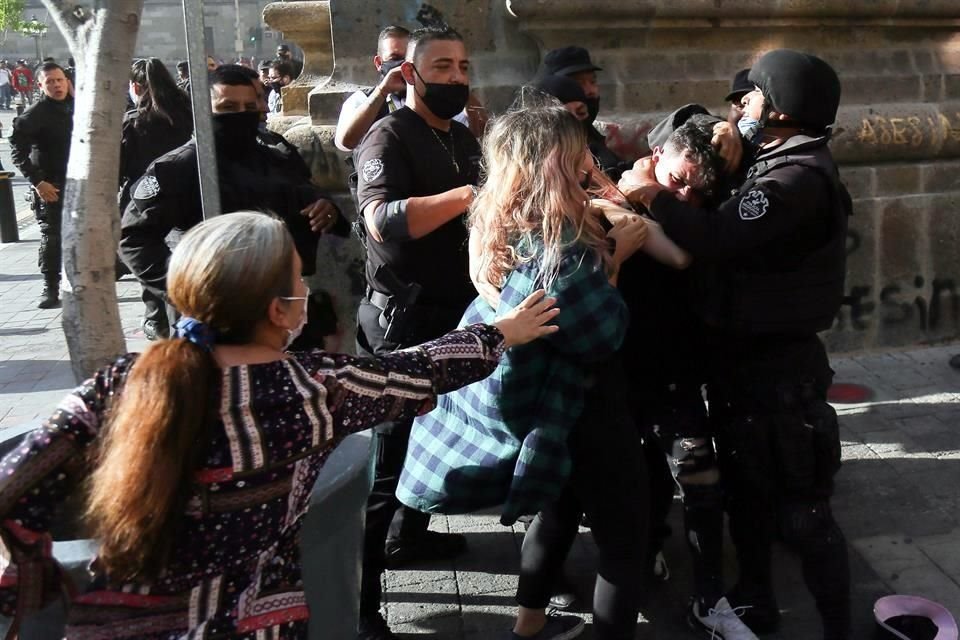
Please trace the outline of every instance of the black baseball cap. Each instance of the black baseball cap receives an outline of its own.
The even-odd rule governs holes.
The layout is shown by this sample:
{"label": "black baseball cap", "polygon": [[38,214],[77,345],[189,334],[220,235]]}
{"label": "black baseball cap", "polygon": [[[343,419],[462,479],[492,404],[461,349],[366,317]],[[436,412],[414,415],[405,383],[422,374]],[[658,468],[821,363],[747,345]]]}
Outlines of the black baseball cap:
{"label": "black baseball cap", "polygon": [[750,68],[739,70],[734,77],[731,86],[731,92],[724,98],[725,102],[731,102],[738,101],[745,95],[751,92],[755,89],[755,85],[749,81]]}
{"label": "black baseball cap", "polygon": [[592,63],[589,53],[585,48],[574,46],[568,46],[549,51],[545,55],[543,61],[543,69],[545,74],[566,76],[585,71],[598,71],[603,69]]}

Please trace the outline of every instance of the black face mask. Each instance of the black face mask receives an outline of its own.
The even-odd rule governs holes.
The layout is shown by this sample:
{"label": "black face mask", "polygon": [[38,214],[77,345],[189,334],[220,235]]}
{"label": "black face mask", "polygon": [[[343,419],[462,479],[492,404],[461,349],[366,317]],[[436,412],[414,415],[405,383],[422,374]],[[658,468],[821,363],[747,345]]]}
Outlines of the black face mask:
{"label": "black face mask", "polygon": [[469,98],[470,85],[460,84],[436,83],[426,83],[414,66],[415,73],[424,83],[426,90],[424,94],[417,94],[427,107],[434,115],[443,120],[451,119],[463,111]]}
{"label": "black face mask", "polygon": [[584,123],[589,126],[592,125],[598,116],[600,99],[598,98],[587,98],[585,101],[585,105],[587,106],[588,116]]}
{"label": "black face mask", "polygon": [[268,86],[274,91],[280,93],[283,86],[286,86],[280,81],[271,81]]}
{"label": "black face mask", "polygon": [[396,60],[391,60],[383,61],[380,68],[379,73],[381,77],[385,77],[389,72],[398,67],[404,62],[404,59],[398,59]]}
{"label": "black face mask", "polygon": [[228,153],[242,151],[256,144],[256,138],[260,122],[260,111],[245,111],[244,112],[214,113],[212,117],[212,128],[216,146],[219,151]]}

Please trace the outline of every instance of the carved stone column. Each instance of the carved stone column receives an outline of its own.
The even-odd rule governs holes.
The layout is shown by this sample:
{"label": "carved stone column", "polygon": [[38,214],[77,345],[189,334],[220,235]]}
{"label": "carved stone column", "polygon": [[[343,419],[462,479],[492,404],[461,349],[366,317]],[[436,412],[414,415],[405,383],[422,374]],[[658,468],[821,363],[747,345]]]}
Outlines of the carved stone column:
{"label": "carved stone column", "polygon": [[327,80],[333,72],[334,58],[330,8],[329,0],[309,0],[292,2],[275,2],[267,5],[263,11],[263,19],[272,29],[283,32],[286,38],[298,44],[303,51],[304,56],[302,73],[292,84],[282,89],[284,115],[308,115],[307,96],[313,87]]}

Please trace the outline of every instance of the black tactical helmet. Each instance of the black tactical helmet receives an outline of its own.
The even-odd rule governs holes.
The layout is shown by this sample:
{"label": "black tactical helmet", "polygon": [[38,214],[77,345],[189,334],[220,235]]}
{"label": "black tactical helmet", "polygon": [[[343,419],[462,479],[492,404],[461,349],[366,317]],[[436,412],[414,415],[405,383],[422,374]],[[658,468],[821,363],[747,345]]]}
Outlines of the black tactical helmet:
{"label": "black tactical helmet", "polygon": [[778,49],[764,54],[751,68],[748,80],[760,88],[770,109],[789,116],[792,120],[815,129],[824,129],[835,122],[841,94],[841,86],[837,74],[830,65],[818,57],[789,49]]}

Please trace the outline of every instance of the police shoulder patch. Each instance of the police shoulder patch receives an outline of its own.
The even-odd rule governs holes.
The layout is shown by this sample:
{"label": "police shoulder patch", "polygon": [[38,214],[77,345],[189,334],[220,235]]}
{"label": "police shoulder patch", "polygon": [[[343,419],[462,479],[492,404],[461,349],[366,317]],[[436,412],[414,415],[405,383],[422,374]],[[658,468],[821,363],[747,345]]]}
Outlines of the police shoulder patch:
{"label": "police shoulder patch", "polygon": [[366,161],[361,168],[361,174],[364,181],[368,183],[371,182],[377,178],[382,174],[384,167],[383,161],[378,158],[374,158]]}
{"label": "police shoulder patch", "polygon": [[765,193],[758,190],[751,190],[746,195],[741,198],[739,205],[739,215],[742,220],[753,220],[758,219],[767,213],[769,206],[769,202]]}
{"label": "police shoulder patch", "polygon": [[133,197],[138,200],[147,200],[156,196],[160,190],[160,186],[155,176],[151,175],[145,175],[138,183],[135,191]]}

